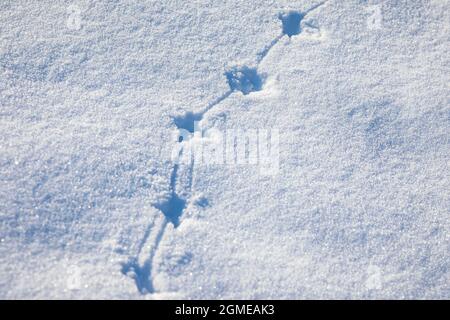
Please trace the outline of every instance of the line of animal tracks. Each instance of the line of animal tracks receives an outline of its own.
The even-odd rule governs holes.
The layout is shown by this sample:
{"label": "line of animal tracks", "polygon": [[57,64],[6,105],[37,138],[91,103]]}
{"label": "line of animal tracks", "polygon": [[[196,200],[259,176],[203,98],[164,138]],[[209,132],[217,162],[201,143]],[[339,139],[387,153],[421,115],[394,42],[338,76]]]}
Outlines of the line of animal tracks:
{"label": "line of animal tracks", "polygon": [[[171,172],[169,194],[165,199],[154,205],[161,213],[156,220],[148,225],[144,235],[138,247],[137,254],[122,265],[122,273],[134,279],[137,288],[141,294],[150,294],[159,292],[153,282],[153,263],[161,242],[169,224],[176,228],[180,225],[182,217],[192,198],[193,190],[193,176],[195,165],[194,158],[187,162],[175,161]],[[292,37],[302,32],[302,21],[308,14],[324,5],[328,1],[324,1],[313,6],[305,11],[291,11],[278,14],[282,25],[282,32],[257,54],[255,67],[241,66],[232,68],[224,73],[230,88],[222,95],[207,105],[199,112],[188,112],[181,116],[173,118],[174,124],[179,130],[186,130],[194,133],[194,123],[202,121],[210,110],[238,91],[245,95],[262,90],[265,81],[258,73],[258,68],[274,46],[285,36]],[[191,142],[184,140],[179,142],[177,157],[182,157],[184,148]]]}

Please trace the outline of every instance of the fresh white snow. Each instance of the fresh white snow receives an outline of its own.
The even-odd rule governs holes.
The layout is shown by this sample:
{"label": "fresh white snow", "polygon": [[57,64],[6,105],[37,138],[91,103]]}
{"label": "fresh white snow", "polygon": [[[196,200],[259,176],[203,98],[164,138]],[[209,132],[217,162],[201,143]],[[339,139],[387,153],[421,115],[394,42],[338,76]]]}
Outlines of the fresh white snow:
{"label": "fresh white snow", "polygon": [[5,0],[0,7],[0,299],[97,299],[287,299],[374,299],[450,299],[450,143],[450,0],[345,1],[273,0],[26,1]]}

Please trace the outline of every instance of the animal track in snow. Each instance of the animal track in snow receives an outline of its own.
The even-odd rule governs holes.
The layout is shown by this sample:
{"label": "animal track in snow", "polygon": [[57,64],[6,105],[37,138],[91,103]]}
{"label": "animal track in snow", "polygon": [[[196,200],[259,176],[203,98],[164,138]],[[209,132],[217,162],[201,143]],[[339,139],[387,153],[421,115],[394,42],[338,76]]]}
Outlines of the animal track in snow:
{"label": "animal track in snow", "polygon": [[186,205],[186,199],[181,198],[176,191],[176,181],[177,175],[179,168],[179,164],[175,164],[171,176],[171,182],[170,193],[169,198],[165,199],[160,203],[154,206],[161,211],[169,222],[170,222],[175,226],[173,227],[178,227],[180,222],[180,218],[183,211]]}
{"label": "animal track in snow", "polygon": [[195,132],[194,131],[194,124],[202,119],[203,113],[198,113],[188,112],[182,116],[178,116],[173,118],[174,122],[178,129],[183,129],[188,131],[191,133]]}
{"label": "animal track in snow", "polygon": [[232,91],[241,91],[245,96],[253,92],[261,90],[263,85],[264,79],[261,75],[259,75],[256,68],[251,68],[244,66],[245,67],[238,68],[236,67],[229,71],[225,73],[229,86]]}
{"label": "animal track in snow", "polygon": [[290,12],[283,14],[279,14],[279,18],[282,22],[282,33],[290,37],[300,34],[301,30],[301,22],[304,17],[304,14],[294,11],[290,11]]}
{"label": "animal track in snow", "polygon": [[[187,165],[177,163],[173,166],[170,178],[170,189],[168,197],[153,206],[164,214],[158,218],[156,222],[148,226],[140,245],[137,256],[132,258],[122,266],[122,273],[128,275],[134,279],[139,292],[143,294],[156,292],[152,279],[152,267],[153,261],[168,224],[171,223],[176,229],[179,225],[187,203],[192,200],[194,204],[203,207],[210,205],[207,198],[195,199],[189,199],[192,195],[192,178],[195,165],[193,158]],[[305,12],[293,11],[286,13],[280,13],[279,18],[282,25],[282,32],[257,54],[256,61],[256,67],[241,66],[232,68],[224,73],[230,89],[221,96],[211,102],[199,112],[187,112],[183,115],[173,117],[173,122],[179,130],[185,130],[192,134],[195,129],[195,123],[200,122],[209,111],[226,99],[234,92],[239,91],[244,95],[262,90],[266,76],[258,73],[258,67],[274,46],[286,35],[290,38],[302,32],[301,21],[312,11],[325,4],[327,0],[312,7]],[[184,147],[188,142],[182,134],[178,140],[181,146],[178,156],[182,156]],[[179,180],[180,172],[188,176],[188,183],[184,186],[180,186]]]}
{"label": "animal track in snow", "polygon": [[[177,193],[177,186],[179,188],[178,173],[182,165],[176,163],[172,170],[170,180],[170,191],[168,197],[153,205],[164,214],[157,218],[155,223],[149,225],[139,246],[137,257],[132,258],[126,263],[122,265],[122,273],[129,276],[135,280],[136,286],[141,294],[147,294],[156,292],[152,282],[152,265],[155,255],[169,223],[170,223],[176,228],[179,226],[181,217],[187,203],[187,198]],[[191,190],[192,180],[192,174],[193,164],[186,167],[185,171],[188,171],[188,181],[185,189]],[[156,236],[152,237],[153,233]]]}

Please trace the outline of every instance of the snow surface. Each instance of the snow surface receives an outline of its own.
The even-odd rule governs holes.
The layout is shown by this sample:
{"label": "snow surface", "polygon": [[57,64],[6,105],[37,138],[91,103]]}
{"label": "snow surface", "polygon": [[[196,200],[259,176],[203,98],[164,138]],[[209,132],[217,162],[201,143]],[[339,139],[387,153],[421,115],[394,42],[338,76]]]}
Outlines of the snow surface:
{"label": "snow surface", "polygon": [[[0,299],[84,298],[147,299],[211,298],[296,299],[417,298],[450,299],[450,189],[449,166],[450,107],[449,0],[342,1],[208,0],[91,1],[3,0],[0,7]],[[214,144],[221,141],[221,133],[233,130],[279,133],[279,144],[271,140],[271,165],[227,164],[181,159],[199,143]]]}

